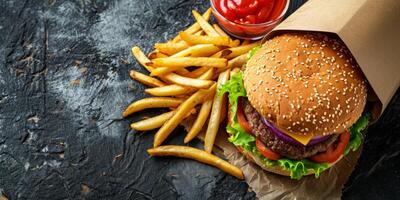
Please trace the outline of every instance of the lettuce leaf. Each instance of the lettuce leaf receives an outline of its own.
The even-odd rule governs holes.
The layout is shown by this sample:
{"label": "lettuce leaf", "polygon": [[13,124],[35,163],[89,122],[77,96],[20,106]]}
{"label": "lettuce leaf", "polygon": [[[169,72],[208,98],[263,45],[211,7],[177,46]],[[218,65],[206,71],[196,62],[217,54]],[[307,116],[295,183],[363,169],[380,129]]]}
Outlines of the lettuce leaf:
{"label": "lettuce leaf", "polygon": [[227,131],[230,135],[230,137],[228,139],[229,141],[237,146],[243,147],[242,148],[246,151],[251,152],[255,152],[255,137],[252,136],[245,132],[245,130],[241,127],[239,123],[233,123],[232,125],[228,125],[227,127]]}
{"label": "lettuce leaf", "polygon": [[349,131],[350,131],[350,140],[348,145],[347,146],[345,152],[344,150],[344,155],[346,155],[351,151],[356,151],[360,146],[362,142],[363,138],[363,136],[362,131],[368,126],[370,117],[370,113],[367,113],[365,114],[359,118],[355,124],[353,124]]}
{"label": "lettuce leaf", "polygon": [[322,172],[329,168],[329,165],[326,163],[316,163],[306,159],[298,160],[293,160],[285,158],[286,159],[281,159],[277,160],[277,161],[282,168],[286,170],[290,171],[290,176],[292,179],[296,179],[298,180],[302,178],[302,176],[306,174],[309,169],[310,169],[314,170],[315,176],[317,179],[319,177]]}
{"label": "lettuce leaf", "polygon": [[248,57],[249,60],[252,56],[254,56],[257,51],[261,48],[261,45],[257,46],[250,50],[247,57]]}
{"label": "lettuce leaf", "polygon": [[228,92],[228,96],[229,102],[231,106],[231,112],[232,116],[236,116],[237,107],[238,99],[240,96],[244,97],[246,96],[246,92],[243,83],[243,74],[240,72],[233,74],[230,79],[227,83],[218,88],[218,92],[217,95],[221,95],[225,93],[226,92]]}

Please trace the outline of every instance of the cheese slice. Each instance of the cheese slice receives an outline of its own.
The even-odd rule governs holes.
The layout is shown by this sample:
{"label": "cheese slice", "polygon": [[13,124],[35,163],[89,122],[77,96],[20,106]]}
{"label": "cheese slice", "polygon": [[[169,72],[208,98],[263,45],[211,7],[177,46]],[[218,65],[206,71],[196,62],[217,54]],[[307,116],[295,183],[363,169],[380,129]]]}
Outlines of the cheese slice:
{"label": "cheese slice", "polygon": [[285,133],[297,141],[304,145],[307,145],[309,142],[313,137],[312,133],[311,135],[299,135],[291,133]]}

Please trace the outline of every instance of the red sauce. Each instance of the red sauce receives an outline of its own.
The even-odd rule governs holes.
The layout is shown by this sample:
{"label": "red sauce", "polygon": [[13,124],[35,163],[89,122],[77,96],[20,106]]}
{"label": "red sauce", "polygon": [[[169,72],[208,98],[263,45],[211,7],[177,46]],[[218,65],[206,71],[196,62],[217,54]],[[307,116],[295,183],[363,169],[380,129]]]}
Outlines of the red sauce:
{"label": "red sauce", "polygon": [[286,5],[286,0],[215,0],[215,6],[218,11],[226,18],[231,21],[242,24],[258,24],[274,20],[278,18],[281,14]]}

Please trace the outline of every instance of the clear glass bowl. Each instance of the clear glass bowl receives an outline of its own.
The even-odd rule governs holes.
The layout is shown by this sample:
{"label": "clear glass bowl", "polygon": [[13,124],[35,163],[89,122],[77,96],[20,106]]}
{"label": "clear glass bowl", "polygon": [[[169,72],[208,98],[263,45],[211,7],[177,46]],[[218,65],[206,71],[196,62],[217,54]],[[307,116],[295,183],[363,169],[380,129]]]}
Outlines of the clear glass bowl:
{"label": "clear glass bowl", "polygon": [[233,36],[238,38],[243,39],[257,40],[262,38],[281,22],[287,11],[291,0],[286,0],[286,5],[279,17],[273,20],[262,23],[256,24],[242,24],[234,22],[226,18],[216,9],[214,0],[209,0],[213,11],[213,14],[219,25],[228,33]]}

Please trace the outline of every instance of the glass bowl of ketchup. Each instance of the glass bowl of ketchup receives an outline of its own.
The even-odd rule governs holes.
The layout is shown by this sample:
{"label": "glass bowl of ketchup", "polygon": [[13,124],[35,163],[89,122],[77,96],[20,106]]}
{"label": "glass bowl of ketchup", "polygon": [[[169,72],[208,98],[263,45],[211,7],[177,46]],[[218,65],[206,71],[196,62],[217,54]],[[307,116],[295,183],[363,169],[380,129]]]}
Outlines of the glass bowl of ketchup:
{"label": "glass bowl of ketchup", "polygon": [[281,22],[289,7],[290,0],[210,0],[210,1],[214,16],[222,28],[231,35],[241,39],[247,39],[256,40],[261,38]]}

